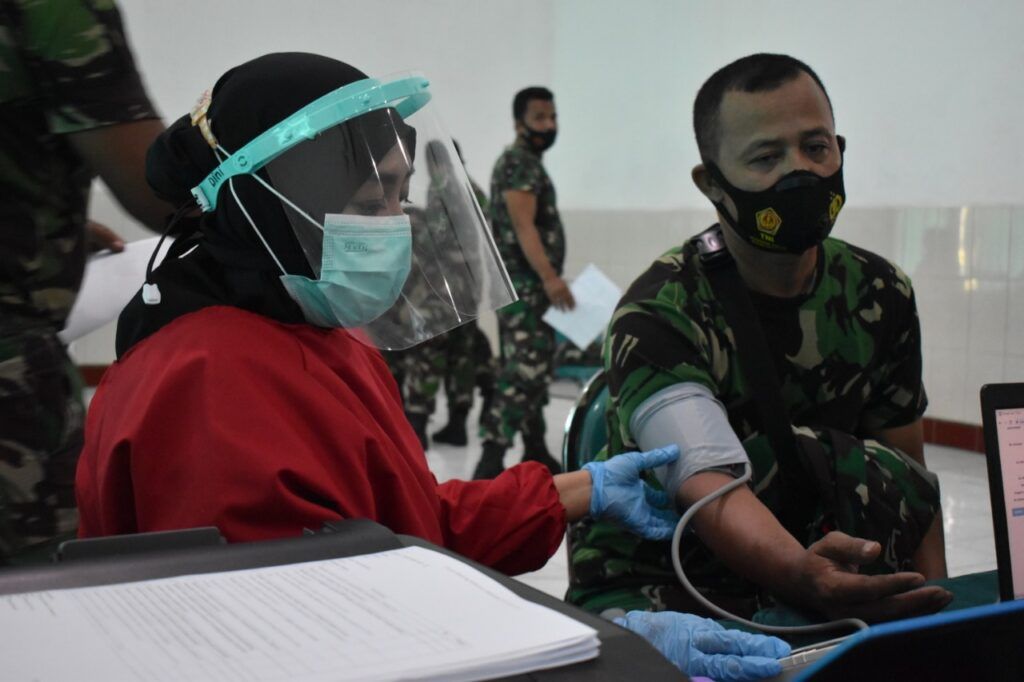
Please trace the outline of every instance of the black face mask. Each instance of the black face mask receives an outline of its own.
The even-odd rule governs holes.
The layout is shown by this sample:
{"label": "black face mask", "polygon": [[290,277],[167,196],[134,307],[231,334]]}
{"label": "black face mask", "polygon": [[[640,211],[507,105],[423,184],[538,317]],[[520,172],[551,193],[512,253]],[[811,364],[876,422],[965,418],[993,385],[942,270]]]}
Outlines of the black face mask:
{"label": "black face mask", "polygon": [[534,130],[528,127],[525,123],[520,123],[525,131],[523,137],[532,150],[538,153],[542,153],[551,147],[554,143],[557,134],[557,130],[553,129],[543,132]]}
{"label": "black face mask", "polygon": [[[735,233],[755,247],[770,251],[799,254],[820,243],[830,234],[839,213],[846,200],[842,165],[832,176],[822,177],[808,171],[795,171],[784,176],[768,189],[754,192],[738,189],[729,182],[714,163],[705,162],[710,174],[734,202],[738,216],[735,221],[721,202],[714,202],[715,207]],[[845,140],[839,138],[840,152],[845,151]]]}

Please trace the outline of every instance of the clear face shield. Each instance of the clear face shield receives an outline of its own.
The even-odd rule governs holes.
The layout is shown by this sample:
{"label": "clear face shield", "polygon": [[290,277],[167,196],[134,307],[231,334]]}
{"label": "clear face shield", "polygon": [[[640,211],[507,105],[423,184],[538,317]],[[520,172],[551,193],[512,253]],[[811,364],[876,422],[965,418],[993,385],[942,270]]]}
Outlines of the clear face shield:
{"label": "clear face shield", "polygon": [[[314,274],[314,279],[283,272],[281,281],[310,323],[325,327],[343,327],[364,343],[388,350],[406,349],[514,301],[515,293],[451,138],[433,113],[427,81],[419,75],[405,75],[380,80],[369,79],[345,86],[315,101],[229,156],[192,192],[204,210],[212,210],[218,201],[232,200],[231,176],[248,173],[278,198]],[[259,235],[259,215],[247,215]],[[271,182],[267,183],[254,172],[262,169]]]}

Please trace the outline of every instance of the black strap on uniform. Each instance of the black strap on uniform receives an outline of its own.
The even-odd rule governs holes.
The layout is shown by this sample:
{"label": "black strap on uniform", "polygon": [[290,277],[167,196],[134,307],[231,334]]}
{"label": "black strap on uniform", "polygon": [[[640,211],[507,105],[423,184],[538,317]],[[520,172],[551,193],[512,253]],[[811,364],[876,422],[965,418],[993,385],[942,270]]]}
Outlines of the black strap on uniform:
{"label": "black strap on uniform", "polygon": [[735,261],[726,247],[720,226],[715,225],[696,236],[701,262],[726,321],[733,332],[740,367],[747,382],[761,422],[761,427],[770,442],[787,493],[783,497],[779,520],[799,541],[803,541],[804,525],[811,520],[817,488],[799,458],[796,440],[791,428],[792,421],[783,399],[778,372],[748,291],[739,273]]}

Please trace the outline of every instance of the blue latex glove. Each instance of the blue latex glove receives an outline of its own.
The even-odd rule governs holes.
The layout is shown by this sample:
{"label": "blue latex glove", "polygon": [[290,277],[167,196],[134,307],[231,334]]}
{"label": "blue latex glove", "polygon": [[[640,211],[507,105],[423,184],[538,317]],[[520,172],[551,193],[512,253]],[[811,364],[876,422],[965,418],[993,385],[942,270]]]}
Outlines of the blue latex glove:
{"label": "blue latex glove", "polygon": [[677,612],[657,612],[631,611],[624,617],[616,618],[614,622],[644,637],[684,673],[690,676],[707,676],[719,682],[735,682],[760,679],[780,674],[781,667],[777,659],[790,654],[791,647],[781,639],[734,630],[727,630],[713,620]]}
{"label": "blue latex glove", "polygon": [[623,453],[603,462],[590,462],[582,467],[593,477],[589,513],[592,518],[613,520],[635,533],[649,539],[662,540],[671,538],[679,516],[669,505],[669,499],[665,492],[656,490],[639,477],[643,471],[673,462],[679,457],[679,450],[675,444],[666,447],[642,453],[638,452]]}

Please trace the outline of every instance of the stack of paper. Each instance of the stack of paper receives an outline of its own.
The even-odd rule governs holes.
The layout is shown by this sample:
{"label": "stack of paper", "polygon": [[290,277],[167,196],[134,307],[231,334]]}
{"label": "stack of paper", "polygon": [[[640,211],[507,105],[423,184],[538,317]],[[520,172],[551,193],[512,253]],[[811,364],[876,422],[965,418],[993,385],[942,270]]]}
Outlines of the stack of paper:
{"label": "stack of paper", "polygon": [[0,654],[4,679],[59,680],[99,679],[176,680],[341,680],[430,679],[461,680],[485,679],[588,660],[599,655],[596,631],[561,614],[525,600],[469,566],[443,554],[413,547],[358,557],[96,587],[0,596]]}
{"label": "stack of paper", "polygon": [[[58,335],[64,343],[69,343],[95,330],[117,318],[121,311],[142,286],[145,280],[147,265],[160,238],[153,237],[126,244],[124,252],[116,253],[104,251],[92,256],[87,263],[82,283],[65,327]],[[154,268],[161,263],[174,239],[168,236],[164,241],[154,263]]]}

